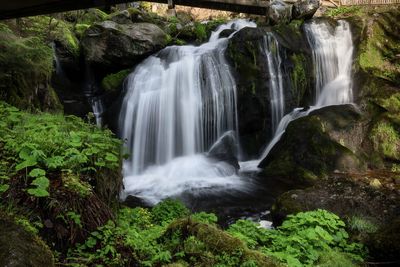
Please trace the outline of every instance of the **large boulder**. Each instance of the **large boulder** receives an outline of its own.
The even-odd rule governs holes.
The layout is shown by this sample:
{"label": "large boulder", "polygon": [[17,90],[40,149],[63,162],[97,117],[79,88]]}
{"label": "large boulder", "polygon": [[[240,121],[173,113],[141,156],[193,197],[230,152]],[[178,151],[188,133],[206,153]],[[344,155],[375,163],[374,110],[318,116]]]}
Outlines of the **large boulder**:
{"label": "large boulder", "polygon": [[105,22],[95,24],[86,31],[82,41],[83,50],[86,62],[92,65],[101,66],[111,70],[129,68],[145,57],[165,47],[167,43],[167,35],[158,26],[148,23],[143,23],[121,24],[111,21],[103,21]]}
{"label": "large boulder", "polygon": [[217,141],[210,149],[208,153],[208,157],[215,159],[219,161],[223,161],[228,163],[238,169],[240,168],[237,157],[238,153],[238,145],[234,131],[228,131],[222,136]]}
{"label": "large boulder", "polygon": [[0,266],[15,267],[29,266],[32,267],[41,267],[43,266],[50,267],[54,266],[54,261],[52,253],[42,240],[25,230],[21,225],[17,225],[13,220],[2,215],[0,215]]}
{"label": "large boulder", "polygon": [[301,184],[309,184],[319,177],[323,177],[328,175],[334,171],[357,171],[364,168],[359,149],[362,145],[365,135],[364,127],[361,115],[355,106],[349,104],[340,106],[330,106],[311,112],[308,116],[302,117],[290,122],[281,138],[261,163],[259,167],[264,168],[262,175],[267,178],[283,178],[292,182],[295,187]]}
{"label": "large boulder", "polygon": [[283,1],[279,0],[275,0],[270,3],[270,4],[269,8],[267,12],[267,16],[271,24],[276,24],[287,23],[291,21],[292,17],[292,6],[293,5],[287,4]]}
{"label": "large boulder", "polygon": [[293,4],[292,14],[292,18],[295,19],[311,19],[320,6],[320,4],[319,0],[300,0]]}

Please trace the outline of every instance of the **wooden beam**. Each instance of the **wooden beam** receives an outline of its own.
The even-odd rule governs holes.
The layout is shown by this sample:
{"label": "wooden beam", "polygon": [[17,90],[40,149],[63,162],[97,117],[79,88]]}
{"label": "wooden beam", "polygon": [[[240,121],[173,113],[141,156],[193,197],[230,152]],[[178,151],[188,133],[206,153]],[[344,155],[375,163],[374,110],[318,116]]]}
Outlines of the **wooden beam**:
{"label": "wooden beam", "polygon": [[[74,10],[85,9],[95,7],[109,6],[122,3],[131,2],[131,0],[10,0],[0,5],[0,20],[20,17],[69,11]],[[190,0],[175,0],[171,3],[174,5],[179,5],[206,8],[253,14],[264,15],[266,14],[266,9],[269,3],[269,0],[200,0],[196,1]],[[154,2],[168,4],[171,0],[153,0],[148,2]]]}

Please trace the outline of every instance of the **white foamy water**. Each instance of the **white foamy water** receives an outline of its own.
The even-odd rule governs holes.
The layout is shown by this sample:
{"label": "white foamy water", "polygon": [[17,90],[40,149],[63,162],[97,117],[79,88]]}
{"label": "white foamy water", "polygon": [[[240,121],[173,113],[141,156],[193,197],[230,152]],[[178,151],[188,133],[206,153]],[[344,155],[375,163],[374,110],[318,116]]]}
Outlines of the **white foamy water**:
{"label": "white foamy water", "polygon": [[123,103],[120,119],[120,128],[123,139],[127,141],[126,146],[132,157],[124,162],[124,196],[131,194],[145,199],[153,203],[170,196],[178,195],[188,190],[210,190],[236,188],[242,188],[244,184],[228,164],[209,159],[200,154],[207,151],[225,132],[234,130],[237,134],[236,85],[224,56],[228,38],[218,38],[220,33],[226,29],[239,30],[244,27],[256,27],[255,23],[244,20],[237,20],[221,26],[211,36],[209,42],[197,47],[193,46],[176,46],[168,47],[141,63],[129,77],[127,83],[128,90]]}
{"label": "white foamy water", "polygon": [[338,25],[335,29],[331,29],[327,23],[313,22],[305,25],[305,31],[311,47],[313,55],[313,61],[316,77],[316,84],[315,88],[316,96],[316,104],[306,111],[301,108],[297,108],[282,118],[275,132],[275,135],[262,154],[259,160],[263,160],[283,135],[289,123],[294,120],[308,115],[312,111],[330,105],[338,105],[351,103],[353,98],[352,94],[351,79],[351,70],[353,58],[353,52],[354,48],[349,24],[344,21],[338,21]]}

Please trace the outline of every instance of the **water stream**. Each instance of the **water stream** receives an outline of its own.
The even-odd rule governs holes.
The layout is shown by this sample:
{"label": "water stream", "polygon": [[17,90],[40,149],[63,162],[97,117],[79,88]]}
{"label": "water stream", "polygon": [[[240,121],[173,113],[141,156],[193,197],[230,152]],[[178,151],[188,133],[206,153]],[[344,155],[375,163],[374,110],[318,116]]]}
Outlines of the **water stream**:
{"label": "water stream", "polygon": [[148,58],[136,68],[127,81],[127,91],[122,108],[120,120],[121,135],[127,142],[126,146],[132,156],[124,164],[124,174],[125,196],[129,194],[134,195],[154,203],[165,197],[177,195],[186,191],[206,191],[231,188],[246,191],[246,185],[229,164],[213,160],[204,154],[226,131],[234,131],[237,136],[236,84],[224,55],[229,38],[219,38],[219,34],[226,29],[240,30],[244,27],[256,27],[255,23],[244,20],[237,20],[219,27],[211,36],[209,42],[199,46],[171,46]]}
{"label": "water stream", "polygon": [[315,105],[306,110],[302,108],[297,108],[282,118],[275,132],[274,136],[262,154],[258,162],[265,158],[274,146],[281,138],[290,122],[301,117],[307,116],[310,112],[323,107],[331,105],[338,105],[351,103],[353,98],[352,94],[351,73],[354,46],[353,46],[351,33],[349,24],[345,21],[338,21],[338,25],[332,30],[329,24],[318,22],[312,22],[305,25],[305,32],[311,48],[313,56],[313,63],[316,75],[315,96]]}
{"label": "water stream", "polygon": [[206,152],[224,133],[231,131],[238,138],[238,130],[236,84],[224,55],[229,38],[219,38],[219,34],[226,29],[240,30],[244,27],[257,27],[254,23],[244,20],[237,20],[221,26],[211,36],[209,42],[199,46],[176,46],[168,47],[142,62],[127,79],[127,93],[124,99],[119,123],[122,137],[126,142],[126,148],[132,156],[123,164],[124,184],[123,198],[131,194],[153,204],[167,197],[176,196],[188,193],[196,195],[225,192],[240,192],[244,194],[251,194],[255,187],[244,173],[257,170],[257,166],[267,155],[283,134],[288,124],[295,119],[308,115],[313,110],[329,105],[338,105],[352,102],[351,73],[353,46],[348,22],[339,21],[336,29],[322,22],[311,22],[305,25],[305,32],[312,50],[316,76],[315,95],[315,105],[309,109],[298,108],[285,115],[284,91],[282,77],[282,60],[280,56],[280,46],[273,34],[267,34],[264,39],[263,47],[268,64],[272,122],[275,135],[258,160],[240,162],[240,172],[227,163],[208,157]]}

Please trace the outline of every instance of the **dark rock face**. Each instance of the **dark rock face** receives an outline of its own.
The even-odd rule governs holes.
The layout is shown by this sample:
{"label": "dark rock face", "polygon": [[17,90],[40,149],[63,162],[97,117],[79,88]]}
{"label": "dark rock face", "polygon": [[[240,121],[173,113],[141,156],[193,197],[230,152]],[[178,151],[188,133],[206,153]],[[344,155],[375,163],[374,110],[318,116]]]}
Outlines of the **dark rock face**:
{"label": "dark rock face", "polygon": [[260,167],[264,168],[262,176],[271,178],[275,177],[280,178],[284,177],[292,181],[295,188],[300,184],[307,184],[311,183],[318,177],[324,176],[336,170],[343,171],[353,171],[363,169],[364,165],[358,154],[357,148],[359,148],[364,138],[364,132],[360,114],[353,105],[344,105],[340,106],[330,106],[311,112],[308,116],[300,118],[291,122],[280,140],[272,149],[267,157],[260,163]]}
{"label": "dark rock face", "polygon": [[27,266],[37,267],[46,266],[50,267],[54,266],[54,260],[51,252],[44,242],[26,231],[20,226],[16,224],[9,218],[0,218],[0,266],[14,267]]}
{"label": "dark rock face", "polygon": [[285,92],[286,113],[298,106],[303,106],[311,104],[311,91],[312,77],[306,73],[312,73],[312,62],[306,40],[301,30],[301,24],[291,24],[287,25],[281,25],[271,28],[244,28],[233,36],[229,41],[228,47],[226,51],[226,56],[230,63],[237,85],[237,95],[239,126],[239,132],[243,153],[249,158],[254,158],[258,156],[267,142],[273,135],[271,127],[271,113],[269,87],[269,81],[268,62],[266,57],[265,44],[265,37],[267,33],[272,31],[279,42],[280,46],[279,53],[282,61],[283,73],[283,85]]}
{"label": "dark rock face", "polygon": [[318,0],[301,0],[293,4],[292,17],[294,19],[311,19],[315,13],[318,9],[320,4]]}
{"label": "dark rock face", "polygon": [[208,153],[208,156],[219,161],[223,161],[228,163],[238,169],[240,168],[237,157],[238,153],[238,144],[236,139],[235,134],[233,131],[229,131],[222,136],[210,149]]}
{"label": "dark rock face", "polygon": [[167,40],[166,34],[157,26],[153,24],[147,23],[118,24],[112,21],[106,21],[94,25],[86,31],[82,41],[83,50],[86,62],[95,65],[99,65],[111,69],[122,69],[131,67],[146,56],[155,52],[165,47]]}

